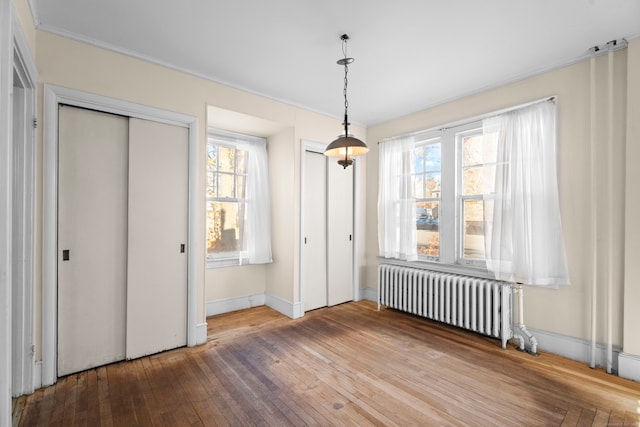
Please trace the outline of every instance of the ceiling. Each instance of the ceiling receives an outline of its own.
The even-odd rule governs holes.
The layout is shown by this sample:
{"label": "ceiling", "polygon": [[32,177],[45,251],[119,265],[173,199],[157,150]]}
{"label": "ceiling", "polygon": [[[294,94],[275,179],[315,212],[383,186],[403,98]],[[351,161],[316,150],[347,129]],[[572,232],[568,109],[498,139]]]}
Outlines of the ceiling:
{"label": "ceiling", "polygon": [[640,0],[276,0],[29,0],[38,29],[75,38],[277,100],[340,118],[344,111],[343,87],[344,69],[335,62],[343,56],[340,34],[349,34],[348,55],[356,59],[349,67],[349,121],[368,126],[580,60],[588,56],[589,48],[622,38],[630,39],[640,35]]}

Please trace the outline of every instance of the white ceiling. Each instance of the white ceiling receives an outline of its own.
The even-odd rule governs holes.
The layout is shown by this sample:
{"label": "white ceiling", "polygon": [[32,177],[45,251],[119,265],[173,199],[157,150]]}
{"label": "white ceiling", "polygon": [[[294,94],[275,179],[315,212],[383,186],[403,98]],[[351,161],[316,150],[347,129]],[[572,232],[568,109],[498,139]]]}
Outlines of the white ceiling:
{"label": "white ceiling", "polygon": [[340,34],[347,33],[350,37],[347,54],[356,60],[349,68],[349,115],[352,123],[371,125],[585,58],[590,47],[640,35],[640,0],[248,0],[30,0],[37,28],[82,40],[181,70],[238,88],[340,118],[344,110],[342,94],[343,70],[335,61],[342,57]]}

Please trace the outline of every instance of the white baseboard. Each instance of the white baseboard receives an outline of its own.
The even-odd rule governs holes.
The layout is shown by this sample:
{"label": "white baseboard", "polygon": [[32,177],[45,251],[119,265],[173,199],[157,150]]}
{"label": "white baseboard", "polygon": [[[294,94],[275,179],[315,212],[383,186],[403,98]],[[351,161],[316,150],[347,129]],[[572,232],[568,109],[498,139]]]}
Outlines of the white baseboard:
{"label": "white baseboard", "polygon": [[[207,302],[206,305],[206,317],[230,312],[249,308],[257,306],[265,305],[265,293],[256,294]],[[205,340],[206,338],[206,330],[205,332]]]}
{"label": "white baseboard", "polygon": [[378,290],[374,288],[367,288],[369,287],[360,289],[360,295],[363,300],[373,301],[373,302],[377,303],[378,301]]}
{"label": "white baseboard", "polygon": [[294,319],[301,317],[303,314],[301,311],[301,303],[292,303],[275,296],[267,294],[266,297],[265,304],[269,307],[279,312],[284,315]]}
{"label": "white baseboard", "polygon": [[640,381],[640,356],[632,354],[621,352],[618,356],[618,375],[621,377],[636,381]]}
{"label": "white baseboard", "polygon": [[[206,317],[259,306],[265,305],[293,319],[299,318],[303,315],[300,303],[293,303],[268,294],[255,294],[245,296],[214,301],[206,302]],[[206,342],[206,325],[205,323],[204,336]]]}
{"label": "white baseboard", "polygon": [[207,324],[206,322],[204,323],[200,323],[196,325],[196,345],[200,345],[206,343],[207,339]]}
{"label": "white baseboard", "polygon": [[[591,360],[591,341],[547,331],[539,330],[528,328],[531,333],[535,336],[538,342],[538,349],[560,355],[567,358],[589,364]],[[600,343],[596,343],[595,361],[596,367],[604,368],[607,364],[607,345]],[[618,358],[621,348],[614,346],[612,353],[612,372],[618,372]]]}

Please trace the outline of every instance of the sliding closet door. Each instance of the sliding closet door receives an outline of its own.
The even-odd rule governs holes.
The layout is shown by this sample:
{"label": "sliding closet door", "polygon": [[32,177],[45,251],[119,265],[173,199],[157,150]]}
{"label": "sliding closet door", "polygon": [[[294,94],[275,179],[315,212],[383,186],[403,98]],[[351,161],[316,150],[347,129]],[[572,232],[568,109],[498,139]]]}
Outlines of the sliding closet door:
{"label": "sliding closet door", "polygon": [[303,310],[307,311],[327,306],[327,229],[326,194],[327,190],[326,181],[326,157],[320,153],[305,151],[304,214],[304,254],[303,303]]}
{"label": "sliding closet door", "polygon": [[350,167],[346,169],[334,162],[329,162],[328,169],[327,222],[328,230],[327,234],[328,250],[328,305],[331,306],[353,300],[353,172],[354,168]]}
{"label": "sliding closet door", "polygon": [[62,376],[124,359],[125,355],[125,336],[127,245],[127,215],[128,119],[124,117],[61,105],[59,112],[58,273],[58,375]]}
{"label": "sliding closet door", "polygon": [[126,357],[130,359],[186,345],[187,325],[187,260],[188,168],[188,132],[186,128],[131,118],[129,133],[129,209],[128,264]]}

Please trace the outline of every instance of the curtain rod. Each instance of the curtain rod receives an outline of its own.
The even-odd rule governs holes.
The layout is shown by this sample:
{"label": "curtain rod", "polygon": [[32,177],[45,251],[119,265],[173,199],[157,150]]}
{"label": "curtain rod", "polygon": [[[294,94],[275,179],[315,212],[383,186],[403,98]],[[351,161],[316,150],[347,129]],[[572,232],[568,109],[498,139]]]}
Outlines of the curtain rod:
{"label": "curtain rod", "polygon": [[442,131],[452,127],[464,125],[473,122],[496,116],[509,112],[525,108],[539,103],[552,101],[555,102],[557,96],[553,95],[548,97],[543,98],[506,108],[479,115],[450,123],[446,125],[442,125],[416,131],[382,139],[377,144],[383,143],[397,138],[408,137],[417,135],[428,132],[438,131]]}

